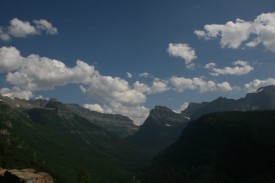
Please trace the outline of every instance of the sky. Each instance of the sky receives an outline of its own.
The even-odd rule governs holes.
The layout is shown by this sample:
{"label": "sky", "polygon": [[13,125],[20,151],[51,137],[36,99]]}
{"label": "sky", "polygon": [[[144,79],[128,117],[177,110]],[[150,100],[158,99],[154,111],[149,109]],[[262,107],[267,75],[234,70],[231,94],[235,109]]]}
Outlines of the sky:
{"label": "sky", "polygon": [[133,119],[136,124],[142,124],[152,108],[157,105],[166,106],[178,112],[183,109],[191,102],[199,102],[215,100],[218,96],[236,99],[243,97],[249,92],[254,92],[260,87],[275,84],[275,2],[271,0],[173,0],[87,0],[75,1],[61,0],[57,1],[49,0],[11,0],[1,2],[0,11],[0,94],[8,97],[25,99],[46,98],[55,98],[66,103],[76,103],[89,109],[104,113],[123,114]]}

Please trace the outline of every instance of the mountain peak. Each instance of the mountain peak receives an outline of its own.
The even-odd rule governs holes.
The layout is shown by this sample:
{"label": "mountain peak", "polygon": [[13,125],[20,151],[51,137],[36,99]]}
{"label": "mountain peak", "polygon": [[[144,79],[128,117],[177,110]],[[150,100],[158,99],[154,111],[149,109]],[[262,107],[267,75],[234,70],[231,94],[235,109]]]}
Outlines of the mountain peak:
{"label": "mountain peak", "polygon": [[149,117],[160,120],[161,119],[165,118],[168,116],[166,115],[171,115],[175,113],[176,112],[174,112],[170,109],[164,106],[155,106],[155,108],[150,111],[150,113]]}
{"label": "mountain peak", "polygon": [[275,85],[268,85],[270,86],[261,87],[258,89],[257,89],[256,93],[264,92],[269,93],[275,93]]}
{"label": "mountain peak", "polygon": [[168,111],[173,112],[171,109],[165,106],[154,106],[156,107],[152,110],[157,110]]}

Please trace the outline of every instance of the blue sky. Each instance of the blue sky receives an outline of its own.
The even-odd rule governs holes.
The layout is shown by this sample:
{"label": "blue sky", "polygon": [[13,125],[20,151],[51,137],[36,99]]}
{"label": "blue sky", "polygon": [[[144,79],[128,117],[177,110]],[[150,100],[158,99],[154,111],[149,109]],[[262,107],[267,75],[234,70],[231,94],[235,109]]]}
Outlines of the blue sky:
{"label": "blue sky", "polygon": [[5,96],[29,99],[38,97],[49,98],[55,97],[66,103],[77,103],[93,110],[110,113],[119,113],[129,116],[137,123],[141,123],[155,105],[165,105],[175,110],[179,109],[189,102],[209,101],[221,96],[229,98],[242,98],[246,93],[255,91],[258,87],[275,84],[274,70],[275,66],[275,2],[268,0],[209,1],[199,0],[173,0],[169,1],[159,0],[121,0],[113,1],[109,0],[55,1],[30,0],[22,1],[9,0],[11,1],[1,2],[0,13],[0,93]]}

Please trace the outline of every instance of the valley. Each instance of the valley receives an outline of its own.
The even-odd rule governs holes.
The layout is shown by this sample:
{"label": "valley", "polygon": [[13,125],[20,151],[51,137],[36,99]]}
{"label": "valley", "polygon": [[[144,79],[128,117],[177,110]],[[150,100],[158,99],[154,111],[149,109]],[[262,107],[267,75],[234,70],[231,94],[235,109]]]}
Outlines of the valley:
{"label": "valley", "polygon": [[268,86],[258,90],[258,92],[247,94],[244,98],[236,100],[219,98],[211,102],[206,102],[199,104],[192,104],[179,114],[164,106],[156,106],[150,113],[148,117],[141,126],[137,126],[127,117],[120,115],[105,114],[85,109],[75,104],[64,104],[56,99],[44,100],[28,100],[12,99],[1,96],[0,107],[0,159],[1,167],[8,169],[20,169],[31,168],[49,173],[57,183],[72,182],[78,182],[81,171],[88,171],[93,182],[125,182],[129,183],[139,181],[146,183],[153,182],[188,182],[192,183],[239,182],[271,182],[275,180],[273,176],[275,172],[275,160],[273,156],[275,152],[275,104],[275,86]]}

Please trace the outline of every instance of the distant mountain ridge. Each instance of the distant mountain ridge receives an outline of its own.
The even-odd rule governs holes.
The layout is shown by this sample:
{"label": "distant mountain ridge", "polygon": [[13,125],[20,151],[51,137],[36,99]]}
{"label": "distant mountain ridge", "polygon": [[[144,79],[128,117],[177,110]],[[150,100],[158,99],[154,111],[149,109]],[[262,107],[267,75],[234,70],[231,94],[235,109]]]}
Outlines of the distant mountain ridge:
{"label": "distant mountain ridge", "polygon": [[269,85],[271,86],[262,87],[258,89],[255,93],[249,93],[243,98],[237,99],[237,100],[220,97],[210,102],[196,103],[190,103],[188,107],[183,111],[181,112],[192,119],[196,119],[205,114],[214,112],[233,111],[247,111],[264,110],[275,109],[275,86],[273,85]]}
{"label": "distant mountain ridge", "polygon": [[63,112],[72,113],[79,115],[85,118],[94,124],[105,129],[111,133],[121,138],[125,138],[127,136],[132,134],[137,131],[139,127],[133,123],[133,121],[128,117],[118,114],[109,114],[101,113],[87,109],[76,104],[65,104],[61,102],[54,98],[48,100],[42,99],[34,99],[28,100],[16,99],[12,99],[8,97],[4,97],[0,95],[0,100],[12,107],[25,109],[29,109],[38,108],[55,110]]}

